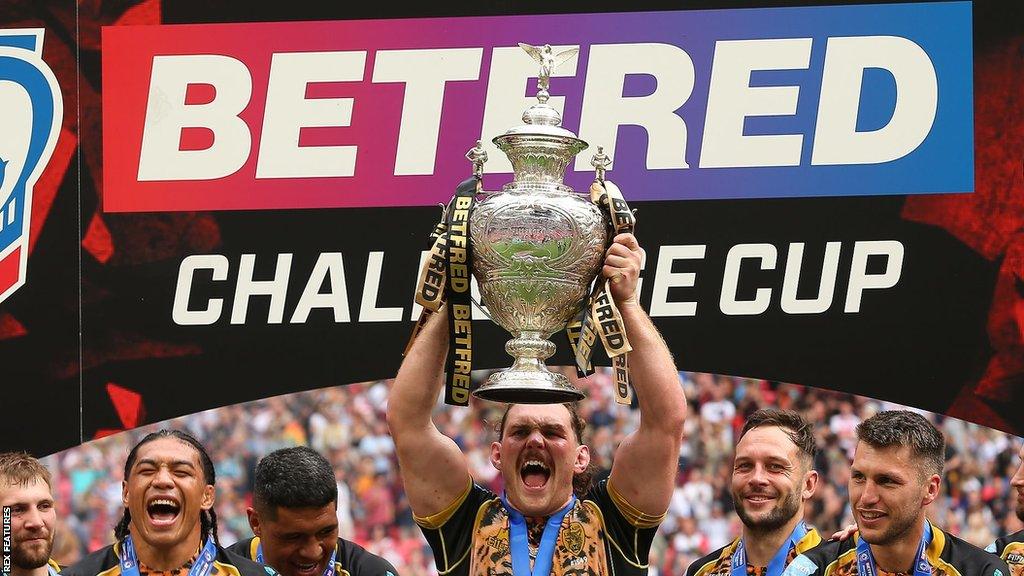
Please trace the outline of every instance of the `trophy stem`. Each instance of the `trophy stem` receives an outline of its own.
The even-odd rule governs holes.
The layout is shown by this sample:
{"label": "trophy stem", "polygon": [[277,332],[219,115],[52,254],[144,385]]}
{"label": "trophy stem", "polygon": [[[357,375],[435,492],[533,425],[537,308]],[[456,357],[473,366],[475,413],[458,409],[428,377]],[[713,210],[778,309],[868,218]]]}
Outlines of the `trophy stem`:
{"label": "trophy stem", "polygon": [[545,338],[538,332],[519,332],[516,337],[505,343],[506,352],[515,359],[511,370],[534,371],[549,371],[543,362],[555,353],[556,348],[554,344]]}
{"label": "trophy stem", "polygon": [[509,403],[542,404],[574,402],[584,398],[585,394],[570,384],[565,376],[549,371],[543,361],[554,354],[556,347],[539,332],[523,331],[516,333],[516,337],[506,343],[506,351],[515,359],[512,368],[492,374],[487,381],[473,392],[474,396],[491,401]]}

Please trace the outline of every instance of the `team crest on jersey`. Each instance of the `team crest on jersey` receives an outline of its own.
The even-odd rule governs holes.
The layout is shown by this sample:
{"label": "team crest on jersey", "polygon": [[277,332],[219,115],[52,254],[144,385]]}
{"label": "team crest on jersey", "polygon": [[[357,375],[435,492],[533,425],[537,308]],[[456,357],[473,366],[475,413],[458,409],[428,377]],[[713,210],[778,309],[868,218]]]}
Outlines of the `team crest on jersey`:
{"label": "team crest on jersey", "polygon": [[43,29],[0,30],[0,141],[0,303],[25,283],[28,257],[30,217],[33,188],[49,160],[55,147],[62,121],[63,103],[56,77],[42,59]]}
{"label": "team crest on jersey", "polygon": [[571,522],[569,525],[568,530],[565,536],[565,546],[570,555],[578,555],[582,552],[584,544],[584,529],[582,524],[578,522]]}

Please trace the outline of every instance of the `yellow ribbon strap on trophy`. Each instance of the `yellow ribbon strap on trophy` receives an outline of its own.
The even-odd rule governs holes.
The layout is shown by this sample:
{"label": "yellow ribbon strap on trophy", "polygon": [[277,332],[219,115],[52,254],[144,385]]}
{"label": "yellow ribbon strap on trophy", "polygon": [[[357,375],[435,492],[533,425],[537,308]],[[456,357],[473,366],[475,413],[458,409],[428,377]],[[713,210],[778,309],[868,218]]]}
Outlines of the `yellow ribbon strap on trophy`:
{"label": "yellow ribbon strap on trophy", "polygon": [[481,185],[479,176],[465,180],[458,186],[453,202],[447,212],[447,280],[445,294],[449,307],[449,329],[450,341],[446,369],[445,403],[450,405],[467,406],[471,387],[472,355],[472,301],[470,291],[470,284],[472,264],[472,250],[469,234],[469,218]]}
{"label": "yellow ribbon strap on trophy", "polygon": [[403,356],[407,354],[417,336],[431,315],[439,310],[444,303],[444,290],[447,279],[447,207],[442,213],[441,218],[430,235],[432,246],[429,254],[422,266],[415,294],[415,302],[423,307],[403,353]]}
{"label": "yellow ribbon strap on trophy", "polygon": [[[612,362],[617,402],[629,405],[632,400],[632,390],[629,384],[627,354],[632,349],[626,336],[621,315],[610,295],[608,279],[599,278],[579,317],[567,327],[567,334],[574,356],[578,374],[583,377],[592,373],[591,355],[595,341],[599,336],[605,350]],[[611,238],[620,233],[631,233],[635,225],[635,219],[617,186],[609,180],[597,179],[590,188],[592,201],[603,209],[609,217],[613,233]]]}

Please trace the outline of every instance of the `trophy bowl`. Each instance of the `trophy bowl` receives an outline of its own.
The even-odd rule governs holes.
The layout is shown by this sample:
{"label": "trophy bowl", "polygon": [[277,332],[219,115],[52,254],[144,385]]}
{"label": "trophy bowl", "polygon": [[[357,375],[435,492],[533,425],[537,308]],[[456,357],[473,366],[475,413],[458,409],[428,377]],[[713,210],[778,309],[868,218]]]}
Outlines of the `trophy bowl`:
{"label": "trophy bowl", "polygon": [[563,183],[566,167],[588,144],[560,126],[560,114],[547,103],[546,78],[542,78],[537,102],[523,114],[523,124],[492,140],[508,156],[514,171],[513,181],[504,185],[501,191],[483,193],[487,196],[474,207],[470,219],[470,237],[473,247],[473,273],[480,287],[482,300],[493,320],[514,336],[504,348],[515,359],[511,368],[494,373],[473,392],[476,397],[497,402],[539,404],[573,402],[586,396],[563,375],[549,371],[543,362],[555,353],[555,345],[547,338],[561,330],[579,313],[602,263],[608,234],[605,216],[598,207]]}

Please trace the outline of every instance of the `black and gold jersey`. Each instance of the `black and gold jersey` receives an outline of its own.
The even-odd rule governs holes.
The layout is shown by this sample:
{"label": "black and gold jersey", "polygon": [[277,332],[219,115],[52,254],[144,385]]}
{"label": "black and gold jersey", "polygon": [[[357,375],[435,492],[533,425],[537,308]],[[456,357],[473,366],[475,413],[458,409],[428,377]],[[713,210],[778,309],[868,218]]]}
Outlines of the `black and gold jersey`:
{"label": "black and gold jersey", "polygon": [[[579,499],[563,518],[554,551],[551,576],[613,575],[620,576],[648,574],[648,550],[663,516],[652,518],[635,509],[616,492],[613,485],[604,480]],[[415,517],[433,551],[438,572],[446,576],[488,575],[495,576],[511,576],[513,572],[509,538],[509,516],[497,494],[472,483],[463,494],[445,510],[431,517]]]}
{"label": "black and gold jersey", "polygon": [[[739,537],[727,545],[692,563],[687,570],[686,576],[730,576],[732,559],[739,542]],[[787,567],[796,556],[818,545],[822,541],[816,529],[810,528],[804,536],[794,545],[790,542],[790,549],[786,561]],[[748,576],[762,576],[766,573],[767,567],[758,567],[748,564],[747,571]]]}
{"label": "black and gold jersey", "polygon": [[[397,576],[398,572],[390,562],[368,551],[359,545],[344,539],[338,538],[337,553],[335,559],[335,573],[339,576]],[[242,540],[228,547],[227,550],[255,561],[260,543],[259,536]]]}
{"label": "black and gold jersey", "polygon": [[[932,576],[1008,576],[1009,570],[1005,563],[997,557],[954,536],[945,533],[932,524],[932,540],[926,548],[924,555],[930,566]],[[798,556],[788,567],[783,576],[858,576],[857,544],[860,540],[859,531],[845,541],[832,541],[824,543]]]}
{"label": "black and gold jersey", "polygon": [[[120,544],[115,544],[103,548],[88,555],[70,567],[65,567],[61,572],[62,576],[121,576],[120,555]],[[277,576],[277,572],[271,568],[262,566],[242,556],[237,555],[218,546],[216,558],[209,576]]]}
{"label": "black and gold jersey", "polygon": [[1010,570],[1011,576],[1024,576],[1024,530],[1023,530],[998,539],[986,548],[986,551],[994,554],[998,556],[1008,564]]}

